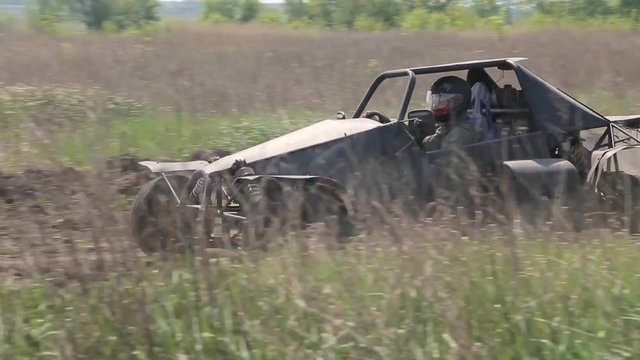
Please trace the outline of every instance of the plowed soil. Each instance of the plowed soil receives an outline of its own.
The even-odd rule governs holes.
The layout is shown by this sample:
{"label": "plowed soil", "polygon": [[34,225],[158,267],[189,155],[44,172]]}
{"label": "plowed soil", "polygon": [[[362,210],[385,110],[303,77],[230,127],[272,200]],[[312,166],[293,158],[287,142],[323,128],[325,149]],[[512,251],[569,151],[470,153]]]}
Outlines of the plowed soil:
{"label": "plowed soil", "polygon": [[[80,277],[95,277],[117,268],[125,270],[137,263],[130,260],[145,256],[130,238],[129,214],[133,198],[143,184],[155,176],[137,163],[142,160],[134,155],[127,154],[108,160],[101,171],[89,174],[69,167],[56,170],[26,169],[19,173],[0,172],[0,272],[6,282],[15,283],[31,277],[37,272],[56,284]],[[206,159],[212,152],[197,151],[189,159]]]}

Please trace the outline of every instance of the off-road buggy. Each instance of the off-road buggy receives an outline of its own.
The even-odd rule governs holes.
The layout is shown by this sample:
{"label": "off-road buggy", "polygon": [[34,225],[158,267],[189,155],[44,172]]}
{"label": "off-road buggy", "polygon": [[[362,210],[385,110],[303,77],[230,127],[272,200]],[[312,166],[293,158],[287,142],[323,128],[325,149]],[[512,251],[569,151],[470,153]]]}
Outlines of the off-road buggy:
{"label": "off-road buggy", "polygon": [[[426,216],[435,203],[446,203],[472,216],[483,216],[486,221],[513,221],[514,209],[530,209],[521,215],[524,219],[547,213],[544,204],[554,202],[566,211],[568,222],[578,231],[584,226],[586,214],[620,214],[631,232],[638,232],[640,213],[638,209],[639,184],[638,131],[640,116],[603,116],[535,75],[520,64],[521,58],[507,58],[411,68],[383,72],[375,79],[351,117],[339,112],[335,119],[324,120],[233,154],[204,161],[159,163],[147,161],[140,163],[159,175],[140,190],[132,210],[133,236],[141,249],[148,253],[192,248],[196,245],[212,247],[241,247],[262,246],[274,235],[320,223],[338,238],[348,237],[359,229],[362,219],[376,219],[388,209],[396,207],[413,216]],[[491,103],[479,111],[498,132],[496,138],[455,149],[423,151],[420,140],[435,130],[433,114],[424,106],[424,95],[429,83],[418,89],[418,81],[424,77],[437,77],[459,73],[472,85],[481,81],[491,92]],[[380,86],[393,78],[406,82],[396,118],[373,116],[363,117]]]}

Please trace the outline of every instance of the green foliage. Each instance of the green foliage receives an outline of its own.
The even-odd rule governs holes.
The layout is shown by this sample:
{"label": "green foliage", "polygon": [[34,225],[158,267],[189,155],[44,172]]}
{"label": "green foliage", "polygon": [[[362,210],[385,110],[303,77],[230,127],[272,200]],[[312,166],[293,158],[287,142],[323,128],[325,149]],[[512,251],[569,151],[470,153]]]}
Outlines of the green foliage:
{"label": "green foliage", "polygon": [[448,29],[458,29],[465,30],[481,28],[487,28],[495,30],[501,37],[507,29],[506,20],[506,9],[500,9],[494,15],[484,18],[480,16],[470,8],[458,5],[452,5],[442,12],[431,12],[421,7],[416,8],[408,13],[403,19],[401,24],[403,28],[408,29],[427,30],[432,31]]}
{"label": "green foliage", "polygon": [[496,15],[490,16],[486,19],[489,25],[496,33],[499,37],[503,37],[507,30],[507,24],[505,20],[506,18],[506,9],[501,9]]}
{"label": "green foliage", "polygon": [[402,8],[398,0],[364,0],[364,14],[372,20],[378,20],[377,23],[382,23],[385,28],[389,28],[396,27],[399,23],[402,13]]}
{"label": "green foliage", "polygon": [[530,16],[519,21],[516,26],[527,28],[563,27],[586,28],[601,28],[626,29],[635,28],[635,22],[632,14],[625,16],[615,14],[604,16],[598,16],[587,18],[580,16],[575,16],[571,15],[561,16],[548,15],[537,11]]}
{"label": "green foliage", "polygon": [[242,22],[248,22],[252,21],[256,19],[259,13],[260,9],[260,4],[259,0],[241,0],[240,5],[240,9],[239,20]]}
{"label": "green foliage", "polygon": [[[520,237],[513,243],[489,237],[474,241],[456,238],[450,230],[446,239],[428,235],[407,231],[401,247],[391,245],[389,239],[374,235],[355,248],[333,251],[324,250],[318,237],[291,239],[290,246],[264,254],[202,261],[181,259],[146,263],[130,273],[121,270],[96,283],[83,276],[59,288],[43,280],[16,288],[0,285],[0,326],[3,356],[8,359],[36,359],[45,354],[74,354],[77,358],[108,359],[131,353],[131,358],[186,359],[463,359],[631,359],[640,352],[640,321],[637,246],[632,239],[609,237],[598,240],[583,240],[577,243],[538,236]],[[308,252],[300,251],[295,240],[312,248]]]}
{"label": "green foliage", "polygon": [[313,23],[310,19],[306,18],[297,18],[299,19],[291,20],[288,24],[289,27],[295,29],[306,29],[314,27]]}
{"label": "green foliage", "polygon": [[457,0],[417,0],[417,1],[421,6],[430,11],[436,12],[440,12],[446,10],[449,6],[454,4]]}
{"label": "green foliage", "polygon": [[380,31],[385,29],[386,27],[385,23],[380,19],[378,19],[369,15],[363,15],[357,16],[355,20],[353,28],[357,30],[372,31]]}
{"label": "green foliage", "polygon": [[[471,8],[458,5],[453,5],[448,7],[445,13],[449,20],[449,26],[456,29],[466,30],[475,28],[480,27],[481,21],[480,17],[474,12]],[[500,12],[496,12],[493,16],[504,18],[504,13]]]}
{"label": "green foliage", "polygon": [[30,28],[39,32],[54,33],[59,29],[59,25],[67,8],[64,0],[32,0],[27,7],[27,20]]}
{"label": "green foliage", "polygon": [[37,30],[46,31],[52,31],[64,18],[72,15],[78,16],[88,29],[95,30],[105,30],[109,32],[119,32],[129,29],[137,29],[159,20],[157,9],[159,5],[158,0],[32,0],[28,8],[28,16],[31,27]]}
{"label": "green foliage", "polygon": [[336,26],[343,28],[351,29],[355,27],[356,18],[360,15],[364,0],[337,0],[334,6],[335,10],[333,16]]}
{"label": "green foliage", "polygon": [[[342,28],[364,30],[380,30],[400,26],[407,29],[433,30],[454,29],[462,30],[483,28],[494,30],[499,36],[503,36],[512,24],[512,15],[505,5],[496,0],[475,0],[466,4],[451,0],[285,0],[285,11],[289,22],[296,22],[296,26],[307,23],[307,19],[317,26],[328,28]],[[526,0],[511,2],[512,9],[521,14],[518,23],[532,26],[611,26],[620,20],[625,24],[640,24],[640,0],[623,0],[619,3],[606,0]],[[532,13],[525,10],[524,3],[533,4],[536,10]]]}
{"label": "green foliage", "polygon": [[240,0],[205,0],[204,2],[202,18],[203,20],[211,22],[216,23],[224,21],[235,20],[238,16],[240,9]]}
{"label": "green foliage", "polygon": [[115,28],[115,22],[111,21],[114,15],[114,7],[111,0],[74,0],[72,4],[75,12],[81,16],[82,20],[87,27],[88,28],[94,30],[102,30],[105,22],[110,21]]}
{"label": "green foliage", "polygon": [[334,16],[335,6],[335,2],[332,0],[309,0],[307,7],[308,11],[308,15],[311,21],[320,27],[331,28],[335,26]]}
{"label": "green foliage", "polygon": [[425,30],[430,29],[431,21],[429,12],[423,8],[415,8],[407,13],[404,17],[401,25],[403,28],[410,29]]}
{"label": "green foliage", "polygon": [[[636,28],[640,27],[640,0],[518,0],[511,3],[511,11],[499,0],[473,0],[469,2],[461,2],[454,0],[285,0],[281,16],[277,11],[267,9],[257,0],[203,0],[201,19],[211,23],[240,22],[255,21],[266,24],[279,24],[286,23],[293,28],[338,28],[376,31],[399,27],[410,29],[434,31],[448,29],[464,30],[477,29],[492,29],[500,36],[505,34],[511,26],[540,27],[554,26]],[[29,23],[33,29],[48,32],[58,32],[60,22],[67,18],[67,13],[78,14],[89,29],[101,30],[110,33],[117,33],[130,29],[153,33],[157,27],[148,25],[158,21],[158,0],[31,0]],[[533,5],[533,10],[525,8],[525,4]],[[266,10],[266,16],[259,15]],[[514,12],[517,19],[513,23]]]}
{"label": "green foliage", "polygon": [[272,10],[261,9],[258,15],[257,20],[258,23],[270,25],[277,25],[285,23],[283,16],[280,12]]}
{"label": "green foliage", "polygon": [[205,0],[203,8],[202,19],[207,22],[212,23],[219,23],[240,21],[241,22],[249,22],[257,19],[261,10],[261,6],[259,0]]}
{"label": "green foliage", "polygon": [[500,8],[498,1],[494,0],[474,0],[472,6],[473,10],[481,17],[488,17],[495,16],[499,12]]}
{"label": "green foliage", "polygon": [[121,31],[128,29],[138,29],[160,20],[158,13],[159,0],[117,0],[112,11],[114,15],[112,21],[116,23],[117,27]]}
{"label": "green foliage", "polygon": [[308,12],[307,3],[303,0],[285,0],[284,9],[285,7],[285,13],[289,22],[292,22],[303,19],[308,19]]}
{"label": "green foliage", "polygon": [[620,7],[621,11],[625,13],[628,17],[632,19],[633,28],[636,29],[640,26],[640,0],[621,0]]}

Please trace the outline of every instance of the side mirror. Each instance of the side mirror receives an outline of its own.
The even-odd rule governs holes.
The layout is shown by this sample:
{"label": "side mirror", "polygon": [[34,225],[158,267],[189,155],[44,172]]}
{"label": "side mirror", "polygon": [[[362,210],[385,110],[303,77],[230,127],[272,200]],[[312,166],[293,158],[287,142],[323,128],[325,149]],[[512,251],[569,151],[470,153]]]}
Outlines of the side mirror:
{"label": "side mirror", "polygon": [[336,119],[341,120],[347,119],[346,118],[346,114],[342,111],[338,111],[336,115]]}

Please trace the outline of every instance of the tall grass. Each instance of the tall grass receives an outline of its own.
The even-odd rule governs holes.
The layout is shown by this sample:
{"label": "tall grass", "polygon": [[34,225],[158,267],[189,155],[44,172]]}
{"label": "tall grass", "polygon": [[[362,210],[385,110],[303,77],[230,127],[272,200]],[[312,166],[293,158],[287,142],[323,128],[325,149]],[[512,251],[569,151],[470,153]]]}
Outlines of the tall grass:
{"label": "tall grass", "polygon": [[[353,109],[376,74],[386,69],[508,56],[524,56],[530,58],[524,65],[552,83],[566,89],[580,89],[606,91],[636,91],[640,79],[635,66],[640,60],[636,47],[640,39],[640,33],[594,29],[589,30],[567,29],[515,30],[498,39],[491,31],[460,32],[448,31],[429,33],[398,30],[373,33],[334,31],[293,30],[254,25],[243,26],[223,25],[210,27],[192,25],[152,37],[137,35],[113,36],[94,34],[78,36],[58,36],[17,32],[0,37],[0,83],[7,85],[24,84],[28,85],[57,84],[64,86],[97,87],[106,92],[149,103],[155,106],[169,106],[190,114],[265,113],[306,110],[313,111],[329,109],[333,112]],[[427,83],[416,89],[426,92]]]}
{"label": "tall grass", "polygon": [[314,237],[300,237],[306,251],[293,243],[258,257],[239,256],[232,260],[158,263],[130,275],[114,274],[105,282],[70,284],[63,288],[53,288],[44,281],[16,289],[0,288],[0,353],[5,358],[33,358],[250,359],[307,359],[312,358],[357,359],[570,359],[634,358],[640,351],[640,284],[636,242],[624,237],[610,236],[575,242],[551,235],[529,235],[518,238],[516,244],[496,235],[471,239],[461,237],[453,230],[446,236],[428,235],[423,227],[405,231],[406,241],[398,247],[375,235],[338,252],[322,248]]}

